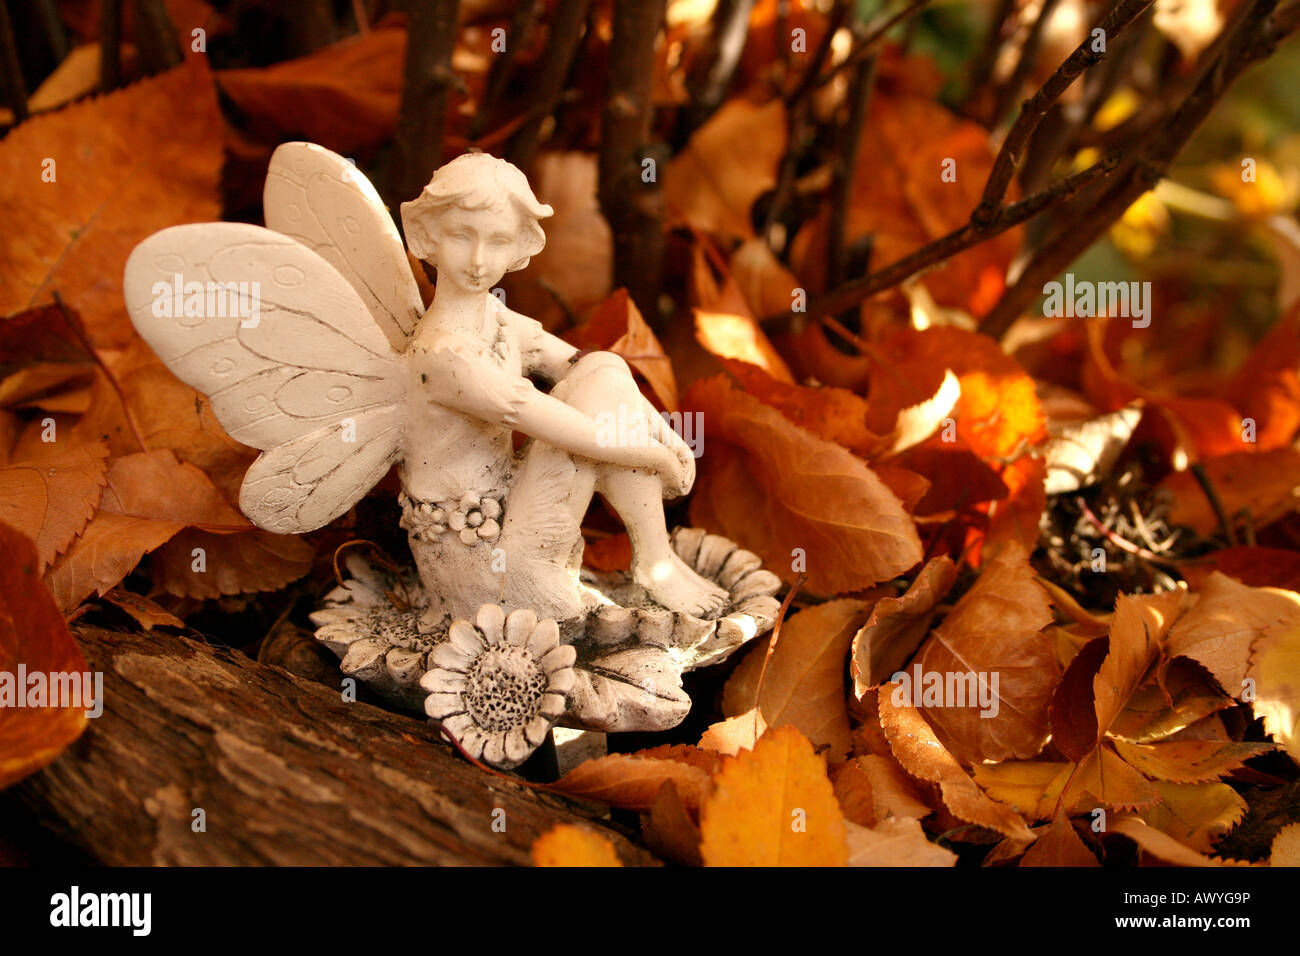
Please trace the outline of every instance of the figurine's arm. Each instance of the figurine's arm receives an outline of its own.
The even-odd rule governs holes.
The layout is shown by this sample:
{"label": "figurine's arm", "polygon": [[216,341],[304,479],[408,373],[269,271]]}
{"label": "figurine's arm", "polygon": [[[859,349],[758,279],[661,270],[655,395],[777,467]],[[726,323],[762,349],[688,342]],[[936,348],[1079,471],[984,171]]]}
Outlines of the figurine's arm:
{"label": "figurine's arm", "polygon": [[[646,468],[661,476],[667,491],[676,496],[687,492],[693,482],[694,462],[688,451],[686,457],[655,441],[639,447],[603,441],[603,429],[597,420],[576,408],[535,388],[527,378],[506,372],[470,353],[451,346],[425,352],[420,365],[421,392],[425,400],[522,432],[538,440],[589,459],[627,467]],[[655,423],[664,424],[651,407]],[[660,431],[672,432],[665,425]]]}
{"label": "figurine's arm", "polygon": [[[582,353],[576,348],[562,339],[545,331],[537,321],[512,312],[511,319],[524,322],[529,333],[526,347],[522,350],[526,372],[538,374],[552,383],[562,379]],[[693,484],[694,454],[677,433],[664,421],[662,416],[649,400],[642,396],[640,412],[648,417],[650,437],[669,448],[680,460],[683,468],[689,470]]]}

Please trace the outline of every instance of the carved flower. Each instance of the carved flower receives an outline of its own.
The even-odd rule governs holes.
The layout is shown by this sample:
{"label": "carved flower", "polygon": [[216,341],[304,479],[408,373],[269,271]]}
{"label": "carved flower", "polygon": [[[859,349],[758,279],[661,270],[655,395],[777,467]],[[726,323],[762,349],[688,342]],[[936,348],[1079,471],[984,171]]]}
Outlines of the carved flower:
{"label": "carved flower", "polygon": [[558,626],[554,620],[538,621],[534,612],[523,608],[506,616],[499,605],[483,604],[473,625],[461,619],[452,623],[447,640],[428,656],[432,667],[419,682],[428,695],[424,704],[427,715],[441,722],[443,730],[471,755],[501,768],[517,767],[542,743],[552,725],[566,710],[566,696],[574,683],[575,648],[560,644]]}
{"label": "carved flower", "polygon": [[479,540],[492,541],[496,539],[500,532],[499,520],[502,513],[502,506],[498,499],[487,496],[468,494],[461,499],[457,508],[448,515],[447,526],[458,533],[461,541],[467,545],[473,545]]}

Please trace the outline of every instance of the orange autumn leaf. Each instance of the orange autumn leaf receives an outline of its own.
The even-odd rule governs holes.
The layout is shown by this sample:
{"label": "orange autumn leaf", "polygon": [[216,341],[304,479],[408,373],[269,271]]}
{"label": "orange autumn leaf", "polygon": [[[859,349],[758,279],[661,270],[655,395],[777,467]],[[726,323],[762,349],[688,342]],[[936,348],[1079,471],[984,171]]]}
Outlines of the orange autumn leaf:
{"label": "orange autumn leaf", "polygon": [[60,607],[69,612],[89,595],[103,592],[117,585],[136,565],[146,552],[152,551],[188,525],[233,531],[252,529],[248,521],[227,503],[205,474],[191,464],[179,462],[171,451],[160,450],[124,456],[114,461],[107,474],[107,480],[98,511],[62,556],[49,569],[44,577]]}
{"label": "orange autumn leaf", "polygon": [[1186,593],[1173,591],[1158,595],[1120,596],[1110,628],[1107,655],[1093,678],[1094,708],[1099,741],[1125,707],[1162,649],[1167,632],[1185,608]]}
{"label": "orange autumn leaf", "polygon": [[[969,591],[963,596],[922,649],[913,668],[913,701],[924,701],[923,714],[952,755],[965,763],[1033,757],[1042,749],[1049,735],[1048,706],[1061,676],[1052,647],[1041,631],[1053,620],[1046,592],[1038,585],[1026,552],[1011,544],[987,563]],[[965,678],[965,700],[943,699],[934,707],[921,684],[921,675],[957,675]]]}
{"label": "orange autumn leaf", "polygon": [[537,867],[619,867],[623,866],[612,843],[604,836],[588,828],[570,824],[558,824],[534,841],[531,850],[533,865]]}
{"label": "orange autumn leaf", "polygon": [[398,114],[406,40],[406,29],[388,26],[332,44],[309,55],[264,67],[220,71],[216,76],[222,92],[235,103],[257,133],[269,141],[304,138],[346,155],[373,147],[392,135]]}
{"label": "orange autumn leaf", "polygon": [[714,790],[705,800],[700,810],[701,854],[706,866],[843,866],[848,860],[845,823],[822,759],[815,754],[809,741],[793,727],[770,730],[752,749],[728,759],[714,779]]}
{"label": "orange autumn leaf", "polygon": [[683,802],[690,807],[699,807],[709,787],[709,775],[697,766],[680,760],[647,758],[633,755],[612,754],[583,762],[550,786],[554,789],[571,796],[603,802],[615,806],[644,812],[650,809],[662,785],[669,781],[674,783]]}
{"label": "orange autumn leaf", "polygon": [[885,684],[879,691],[880,720],[892,751],[904,769],[915,778],[938,784],[945,805],[953,815],[965,821],[994,830],[1006,836],[1025,841],[1032,839],[1031,833],[1019,816],[1008,807],[995,802],[981,790],[952,755],[945,749],[919,711],[901,696],[895,701],[898,684]]}
{"label": "orange autumn leaf", "polygon": [[1211,782],[1192,784],[1181,784],[1153,781],[1153,785],[1160,794],[1161,800],[1151,807],[1140,810],[1139,814],[1145,822],[1198,852],[1210,853],[1215,842],[1233,829],[1248,812],[1247,802],[1227,783]]}
{"label": "orange autumn leaf", "polygon": [[759,706],[768,727],[792,726],[800,730],[816,747],[829,746],[828,756],[833,760],[842,759],[852,747],[845,697],[844,666],[853,636],[865,620],[874,602],[852,599],[840,599],[811,607],[785,620],[759,689],[759,679],[771,640],[757,640],[726,683],[721,708],[727,717],[737,717]]}
{"label": "orange autumn leaf", "polygon": [[1197,867],[1250,866],[1248,862],[1212,857],[1194,850],[1158,829],[1145,823],[1140,817],[1124,815],[1112,818],[1108,823],[1109,832],[1118,833],[1134,841],[1143,853],[1167,864]]}
{"label": "orange autumn leaf", "polygon": [[98,504],[105,484],[107,447],[101,442],[71,445],[65,441],[59,450],[38,462],[24,461],[0,468],[0,521],[5,522],[35,542],[41,571],[48,566],[84,528]]}
{"label": "orange autumn leaf", "polygon": [[1214,780],[1241,766],[1248,759],[1275,750],[1274,744],[1258,743],[1240,743],[1206,740],[1183,740],[1146,744],[1132,744],[1116,739],[1113,744],[1118,754],[1128,763],[1150,778],[1173,783],[1201,783]]}
{"label": "orange autumn leaf", "polygon": [[625,289],[619,289],[597,306],[586,323],[565,336],[566,340],[580,348],[607,350],[623,356],[630,366],[645,379],[664,410],[674,413],[678,408],[678,394],[672,363]]}
{"label": "orange autumn leaf", "polygon": [[178,533],[153,553],[151,564],[155,585],[172,594],[183,597],[210,598],[245,592],[276,590],[301,577],[310,570],[316,550],[306,537],[276,534],[258,528],[227,534],[217,534],[191,528]]}
{"label": "orange autumn leaf", "polygon": [[1023,856],[1019,865],[1023,867],[1051,867],[1070,866],[1097,867],[1101,865],[1094,854],[1081,839],[1065,813],[1059,813]]}
{"label": "orange autumn leaf", "polygon": [[699,742],[699,748],[704,751],[733,757],[743,750],[752,750],[758,740],[767,732],[768,725],[756,707],[742,713],[711,725],[706,729]]}
{"label": "orange autumn leaf", "polygon": [[760,555],[768,567],[793,581],[792,558],[802,555],[806,562],[808,588],[828,595],[868,587],[906,571],[923,557],[915,526],[897,498],[860,458],[793,425],[777,411],[733,388],[720,376],[693,384],[683,405],[703,413],[707,427],[705,448],[691,505],[692,522],[732,538]]}
{"label": "orange autumn leaf", "polygon": [[[31,185],[0,194],[0,221],[24,225],[0,233],[0,314],[9,314],[50,300],[55,291],[80,315],[93,342],[101,347],[123,346],[134,334],[122,300],[121,280],[127,256],[135,245],[157,230],[182,223],[214,220],[220,216],[219,184],[222,159],[221,120],[211,76],[203,60],[191,60],[176,69],[99,98],[78,103],[20,124],[0,145],[0,180]],[[49,159],[54,162],[52,182],[40,181]]]}
{"label": "orange autumn leaf", "polygon": [[[78,688],[88,668],[55,602],[40,579],[39,558],[32,540],[0,521],[0,546],[6,558],[0,562],[0,790],[53,761],[87,726],[86,710],[91,709],[92,701],[63,701],[61,706],[50,706],[49,683],[55,675],[76,674]],[[30,695],[36,688],[29,675],[45,675],[46,698],[34,701]],[[19,665],[29,677],[24,686],[18,686]]]}
{"label": "orange autumn leaf", "polygon": [[[1239,452],[1209,458],[1202,462],[1207,477],[1219,498],[1225,513],[1234,524],[1240,523],[1243,512],[1248,511],[1254,528],[1260,528],[1300,508],[1300,451],[1290,448],[1258,453]],[[1203,535],[1211,535],[1219,526],[1219,521],[1202,488],[1191,471],[1171,472],[1158,487],[1173,498],[1168,520],[1173,525],[1186,525]]]}
{"label": "orange autumn leaf", "polygon": [[956,569],[950,557],[942,556],[928,561],[901,597],[885,597],[876,603],[868,620],[853,638],[850,673],[854,681],[856,693],[860,700],[869,688],[879,686],[899,670],[925,638],[938,605],[956,580]]}

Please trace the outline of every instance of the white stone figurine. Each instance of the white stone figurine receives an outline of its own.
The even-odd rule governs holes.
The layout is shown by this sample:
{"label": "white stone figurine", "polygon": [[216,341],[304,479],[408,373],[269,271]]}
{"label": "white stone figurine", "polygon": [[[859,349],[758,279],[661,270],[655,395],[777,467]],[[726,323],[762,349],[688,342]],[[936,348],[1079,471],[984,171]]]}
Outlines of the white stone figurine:
{"label": "white stone figurine", "polygon": [[[440,168],[418,198],[401,206],[410,251],[438,270],[434,301],[425,311],[398,232],[372,185],[344,158],[311,143],[288,143],[275,150],[263,196],[267,228],[232,222],[169,227],[139,244],[127,262],[124,285],[127,308],[138,331],[179,378],[206,394],[219,421],[234,439],[262,450],[241,486],[240,507],[255,525],[279,533],[310,532],[341,516],[397,465],[401,515],[417,570],[384,571],[351,554],[346,562],[353,576],[313,615],[319,639],[339,653],[343,669],[399,704],[423,707],[467,751],[503,768],[522,763],[556,723],[601,731],[665,729],[679,722],[691,704],[680,686],[680,672],[721,659],[775,620],[777,579],[750,553],[722,538],[689,528],[668,535],[661,501],[690,491],[695,455],[639,391],[623,358],[607,352],[584,354],[505,305],[493,290],[505,272],[524,268],[546,241],[539,221],[552,214],[514,165],[485,153],[467,153]],[[596,574],[583,570],[581,521],[596,491],[619,513],[633,545],[632,574]],[[611,446],[598,422],[602,415],[633,423],[637,440]],[[516,453],[512,432],[530,437]]]}

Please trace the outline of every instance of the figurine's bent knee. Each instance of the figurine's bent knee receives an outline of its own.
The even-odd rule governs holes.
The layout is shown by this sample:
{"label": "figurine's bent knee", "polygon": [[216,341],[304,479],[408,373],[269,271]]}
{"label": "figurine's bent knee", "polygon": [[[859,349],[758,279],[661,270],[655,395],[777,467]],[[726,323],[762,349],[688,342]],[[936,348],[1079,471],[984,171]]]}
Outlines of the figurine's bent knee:
{"label": "figurine's bent knee", "polygon": [[599,351],[586,354],[576,360],[570,369],[551,391],[552,396],[590,414],[630,400],[640,395],[625,359],[611,352]]}

